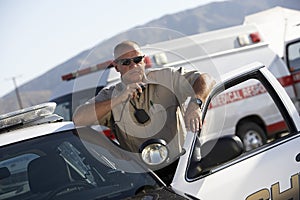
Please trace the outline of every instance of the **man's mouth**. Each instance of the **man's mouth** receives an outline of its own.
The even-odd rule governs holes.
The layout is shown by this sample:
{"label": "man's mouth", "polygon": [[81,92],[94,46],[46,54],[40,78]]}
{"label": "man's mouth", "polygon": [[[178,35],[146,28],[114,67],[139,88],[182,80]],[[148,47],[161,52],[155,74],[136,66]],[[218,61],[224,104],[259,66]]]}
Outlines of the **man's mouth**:
{"label": "man's mouth", "polygon": [[129,71],[129,74],[141,74],[141,70],[135,70],[133,71]]}

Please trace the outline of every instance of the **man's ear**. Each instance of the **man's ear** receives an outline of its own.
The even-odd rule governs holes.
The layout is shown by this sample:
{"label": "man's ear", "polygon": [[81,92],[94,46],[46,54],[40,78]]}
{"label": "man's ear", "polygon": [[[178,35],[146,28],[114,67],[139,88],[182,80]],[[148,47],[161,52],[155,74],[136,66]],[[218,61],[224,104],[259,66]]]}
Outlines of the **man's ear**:
{"label": "man's ear", "polygon": [[116,71],[119,72],[118,66],[116,62],[114,60],[113,63],[112,63]]}

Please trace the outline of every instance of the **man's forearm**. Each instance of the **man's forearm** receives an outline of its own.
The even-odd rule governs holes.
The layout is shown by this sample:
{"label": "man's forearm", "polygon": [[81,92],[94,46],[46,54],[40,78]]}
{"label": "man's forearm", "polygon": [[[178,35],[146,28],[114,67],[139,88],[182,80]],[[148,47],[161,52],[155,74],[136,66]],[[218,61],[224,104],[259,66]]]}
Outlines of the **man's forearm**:
{"label": "man's forearm", "polygon": [[111,100],[107,100],[107,101],[100,102],[87,104],[82,105],[78,107],[74,113],[73,118],[73,122],[78,126],[92,125],[93,124],[99,119],[107,114],[111,109]]}
{"label": "man's forearm", "polygon": [[111,111],[113,107],[121,102],[120,98],[113,98],[115,99],[105,101],[87,104],[82,105],[78,107],[74,113],[73,117],[73,121],[76,125],[81,126],[91,125],[95,123],[97,120],[101,120],[105,115]]}
{"label": "man's forearm", "polygon": [[211,90],[215,84],[216,83],[215,81],[209,74],[205,73],[199,76],[194,83],[193,88],[196,96],[202,100],[204,102],[209,94]]}

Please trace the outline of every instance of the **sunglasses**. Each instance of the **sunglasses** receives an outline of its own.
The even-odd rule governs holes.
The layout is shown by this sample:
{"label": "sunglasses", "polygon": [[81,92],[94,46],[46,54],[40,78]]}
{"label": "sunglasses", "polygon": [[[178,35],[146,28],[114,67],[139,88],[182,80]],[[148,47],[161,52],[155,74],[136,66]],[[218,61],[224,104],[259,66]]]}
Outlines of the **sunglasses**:
{"label": "sunglasses", "polygon": [[131,64],[131,60],[132,61],[136,64],[140,63],[145,56],[145,55],[143,56],[139,56],[131,58],[120,59],[115,61],[116,62],[119,64],[123,65],[128,66]]}

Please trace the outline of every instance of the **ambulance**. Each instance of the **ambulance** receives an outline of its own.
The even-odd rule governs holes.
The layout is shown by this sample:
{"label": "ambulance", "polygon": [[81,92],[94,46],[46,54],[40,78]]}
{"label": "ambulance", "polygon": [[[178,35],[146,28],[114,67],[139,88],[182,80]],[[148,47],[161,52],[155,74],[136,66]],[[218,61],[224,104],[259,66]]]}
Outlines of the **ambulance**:
{"label": "ambulance", "polygon": [[[278,40],[267,39],[274,31],[270,30],[268,35],[263,27],[267,26],[262,23],[258,24],[254,23],[260,16],[265,17],[265,12],[274,13],[269,10],[261,13],[257,13],[255,17],[249,16],[245,18],[245,23],[242,25],[189,36],[182,37],[153,44],[148,44],[142,47],[143,50],[147,56],[147,66],[152,68],[177,67],[183,67],[187,70],[196,69],[210,74],[219,82],[222,75],[243,66],[256,61],[264,64],[273,74],[285,89],[291,99],[299,111],[298,93],[300,95],[299,75],[300,63],[300,31],[296,32],[299,28],[300,20],[296,21],[294,18],[296,11],[282,9],[292,13],[290,18],[284,17],[288,23],[282,28],[293,27],[286,30],[285,35],[293,35],[294,38],[286,37],[280,40],[284,47],[280,52],[275,50],[273,42]],[[255,80],[251,80],[234,87],[228,92],[220,94],[215,100],[211,102],[209,112],[206,120],[210,120],[210,115],[220,123],[215,123],[214,132],[210,126],[210,133],[209,138],[221,135],[229,135],[236,134],[241,138],[247,151],[262,145],[273,139],[281,136],[286,130],[286,126],[281,116],[273,104],[269,103],[271,99],[267,94],[265,88]],[[103,63],[71,73],[62,76],[66,86],[60,86],[60,92],[55,93],[50,100],[58,103],[57,112],[67,119],[71,119],[72,113],[77,106],[96,94],[102,87],[114,84],[120,80],[119,75],[110,64],[111,60]],[[204,129],[201,134],[206,134]],[[65,89],[68,84],[69,89]]]}
{"label": "ambulance", "polygon": [[300,94],[300,84],[299,86],[300,78],[300,12],[295,10],[280,7],[276,7],[272,9],[250,15],[245,17],[244,24],[254,24],[259,30],[260,34],[262,34],[266,40],[270,47],[279,57],[283,59],[286,64],[291,75],[290,78],[286,78],[286,80],[291,79],[293,85],[295,89],[296,95],[296,100],[294,101],[297,105],[299,111],[299,106],[297,100],[299,100]]}

